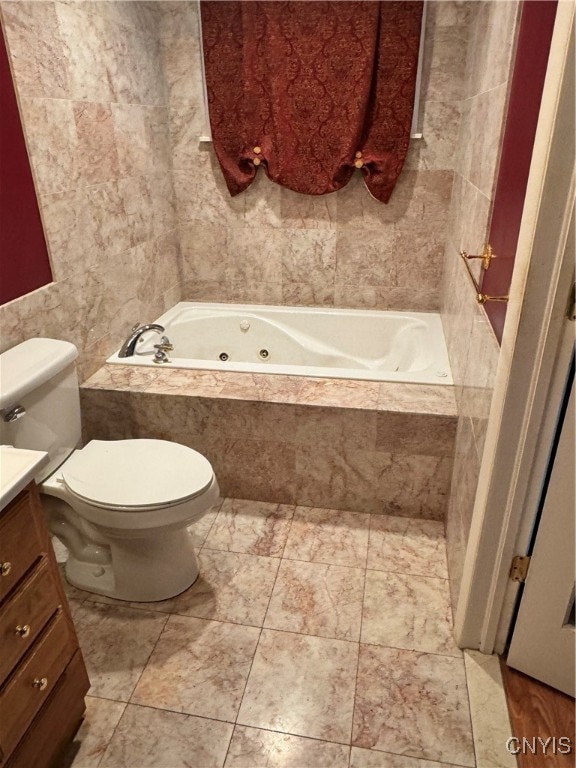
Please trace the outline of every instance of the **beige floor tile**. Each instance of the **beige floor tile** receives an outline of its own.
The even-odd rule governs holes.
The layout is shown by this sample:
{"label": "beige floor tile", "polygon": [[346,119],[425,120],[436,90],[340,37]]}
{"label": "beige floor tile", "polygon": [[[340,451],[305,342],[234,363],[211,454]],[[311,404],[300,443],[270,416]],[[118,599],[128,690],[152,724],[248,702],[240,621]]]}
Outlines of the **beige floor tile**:
{"label": "beige floor tile", "polygon": [[441,579],[378,571],[367,571],[362,624],[362,643],[372,644],[458,657],[462,657],[462,652],[455,644],[452,633],[452,621],[448,581]]}
{"label": "beige floor tile", "polygon": [[178,614],[258,626],[262,625],[280,562],[277,558],[203,549],[199,556],[200,575],[194,585],[176,599],[174,612]]}
{"label": "beige floor tile", "polygon": [[100,764],[101,768],[189,768],[193,766],[200,768],[222,768],[233,729],[231,724],[165,711],[132,705],[128,705],[104,756]]}
{"label": "beige floor tile", "polygon": [[512,734],[508,710],[500,666],[500,658],[496,655],[488,655],[472,650],[466,650],[464,656],[468,690],[472,718],[475,749],[478,768],[514,768],[516,759],[505,747]]}
{"label": "beige floor tile", "polygon": [[294,511],[294,506],[226,498],[205,542],[206,548],[273,557],[282,556]]}
{"label": "beige floor tile", "polygon": [[372,515],[370,527],[370,538],[368,550],[368,568],[372,569],[447,579],[446,552],[444,526],[441,522],[382,515]]}
{"label": "beige floor tile", "polygon": [[396,755],[379,751],[364,749],[356,747],[351,748],[350,768],[451,768],[448,764],[414,758],[400,755]]}
{"label": "beige floor tile", "polygon": [[135,690],[131,700],[134,703],[222,720],[234,721],[239,708],[260,632],[259,628],[174,615],[169,618],[165,629]]}
{"label": "beige floor tile", "polygon": [[369,515],[363,513],[297,506],[284,554],[286,558],[298,560],[320,562],[337,565],[360,567],[365,567],[368,543]]}
{"label": "beige floor tile", "polygon": [[344,640],[359,641],[364,580],[364,569],[298,561],[283,560],[280,567],[264,625],[269,628]]}
{"label": "beige floor tile", "polygon": [[73,617],[91,684],[90,693],[95,696],[122,701],[128,701],[154,647],[167,619],[166,615],[158,613],[84,601],[74,613]]}
{"label": "beige floor tile", "polygon": [[73,740],[65,750],[55,768],[91,768],[99,764],[117,725],[126,707],[125,703],[96,698],[88,696],[85,700],[86,708],[84,719]]}
{"label": "beige floor tile", "polygon": [[197,551],[202,547],[222,505],[223,501],[219,502],[196,523],[189,527],[189,529],[192,534],[194,546]]}
{"label": "beige floor tile", "polygon": [[475,765],[475,761],[463,660],[443,656],[372,646],[361,645],[357,681],[352,744],[356,746],[471,767]]}
{"label": "beige floor tile", "polygon": [[343,641],[268,630],[263,630],[238,717],[239,724],[349,744],[350,739],[358,645]]}
{"label": "beige floor tile", "polygon": [[342,745],[281,733],[236,725],[226,760],[225,768],[348,768],[349,747]]}

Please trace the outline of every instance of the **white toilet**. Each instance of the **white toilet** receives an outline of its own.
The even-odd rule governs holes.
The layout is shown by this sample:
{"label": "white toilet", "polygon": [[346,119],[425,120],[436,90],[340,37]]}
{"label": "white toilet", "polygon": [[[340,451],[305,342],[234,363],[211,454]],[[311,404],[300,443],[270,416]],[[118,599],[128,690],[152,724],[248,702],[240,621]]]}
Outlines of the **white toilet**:
{"label": "white toilet", "polygon": [[190,448],[164,440],[136,439],[113,441],[92,440],[83,448],[78,448],[81,437],[79,390],[74,361],[78,355],[76,347],[69,342],[33,337],[0,355],[0,442],[17,447],[48,451],[50,461],[36,478],[52,532],[71,551],[66,566],[67,581],[81,589],[122,600],[147,602],[167,599],[187,589],[199,574],[189,526],[200,519],[219,499],[219,488],[212,467],[206,458]]}

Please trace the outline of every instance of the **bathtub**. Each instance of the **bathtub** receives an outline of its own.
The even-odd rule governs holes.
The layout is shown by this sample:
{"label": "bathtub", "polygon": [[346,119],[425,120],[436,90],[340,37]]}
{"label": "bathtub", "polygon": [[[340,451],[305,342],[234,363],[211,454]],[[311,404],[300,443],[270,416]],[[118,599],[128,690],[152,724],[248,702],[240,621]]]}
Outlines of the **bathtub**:
{"label": "bathtub", "polygon": [[[175,348],[169,354],[170,362],[161,364],[162,368],[181,368],[292,375],[360,380],[448,385],[453,383],[440,317],[437,313],[425,313],[207,303],[180,302],[155,321],[165,327],[165,334]],[[141,337],[133,356],[121,359],[116,352],[107,363],[161,367],[154,360],[154,346],[160,339],[156,332],[148,332]]]}

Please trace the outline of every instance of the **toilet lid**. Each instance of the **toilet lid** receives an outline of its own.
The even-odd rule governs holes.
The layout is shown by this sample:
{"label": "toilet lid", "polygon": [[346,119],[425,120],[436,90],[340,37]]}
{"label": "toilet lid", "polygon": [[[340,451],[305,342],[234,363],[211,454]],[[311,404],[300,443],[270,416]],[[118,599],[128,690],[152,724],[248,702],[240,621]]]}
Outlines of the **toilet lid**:
{"label": "toilet lid", "polygon": [[201,494],[209,487],[214,477],[212,466],[206,458],[191,448],[167,441],[152,439],[130,439],[114,441],[91,441],[83,449],[75,451],[62,467],[62,475],[65,483],[71,493],[96,505],[107,507],[124,507],[143,508],[172,505]]}

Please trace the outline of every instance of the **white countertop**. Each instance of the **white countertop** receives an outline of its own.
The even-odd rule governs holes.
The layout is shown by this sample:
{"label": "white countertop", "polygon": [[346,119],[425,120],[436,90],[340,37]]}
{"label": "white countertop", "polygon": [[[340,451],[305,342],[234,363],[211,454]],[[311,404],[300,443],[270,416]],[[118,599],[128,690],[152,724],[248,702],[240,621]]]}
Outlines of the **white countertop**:
{"label": "white countertop", "polygon": [[39,469],[47,463],[48,457],[47,452],[15,448],[11,446],[0,445],[0,509],[4,508],[34,477]]}

